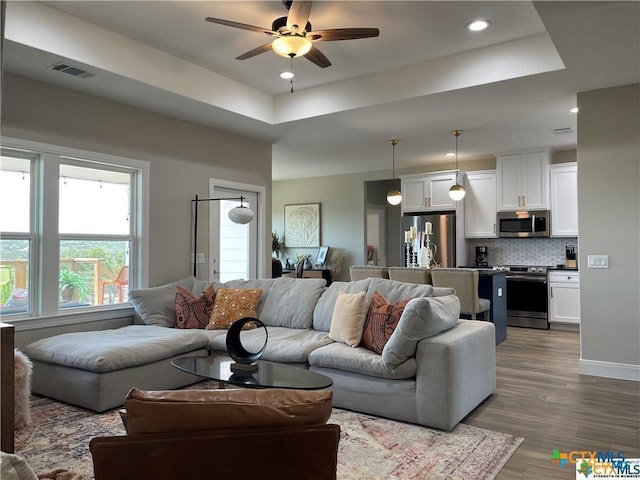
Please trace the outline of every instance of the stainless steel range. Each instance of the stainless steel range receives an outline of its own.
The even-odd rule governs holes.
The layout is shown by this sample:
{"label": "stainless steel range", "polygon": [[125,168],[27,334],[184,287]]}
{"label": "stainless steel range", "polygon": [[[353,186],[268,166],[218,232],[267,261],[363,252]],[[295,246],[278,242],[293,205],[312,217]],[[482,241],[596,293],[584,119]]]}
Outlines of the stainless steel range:
{"label": "stainless steel range", "polygon": [[543,329],[549,329],[548,314],[548,297],[547,280],[548,266],[505,265],[492,268],[499,270],[506,271],[507,293],[507,325]]}

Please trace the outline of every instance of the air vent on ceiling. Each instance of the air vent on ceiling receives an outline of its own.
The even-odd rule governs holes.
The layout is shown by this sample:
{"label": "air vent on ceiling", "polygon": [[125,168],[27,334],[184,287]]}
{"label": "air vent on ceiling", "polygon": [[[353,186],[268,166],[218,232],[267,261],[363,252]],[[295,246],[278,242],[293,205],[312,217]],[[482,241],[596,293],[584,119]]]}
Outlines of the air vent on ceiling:
{"label": "air vent on ceiling", "polygon": [[575,131],[573,128],[569,127],[565,127],[563,128],[559,128],[551,129],[552,133],[556,134],[557,135],[564,134],[575,133]]}
{"label": "air vent on ceiling", "polygon": [[64,63],[60,62],[55,64],[48,67],[50,69],[68,74],[76,77],[83,78],[88,78],[94,76],[95,74],[88,72],[77,67],[71,66]]}

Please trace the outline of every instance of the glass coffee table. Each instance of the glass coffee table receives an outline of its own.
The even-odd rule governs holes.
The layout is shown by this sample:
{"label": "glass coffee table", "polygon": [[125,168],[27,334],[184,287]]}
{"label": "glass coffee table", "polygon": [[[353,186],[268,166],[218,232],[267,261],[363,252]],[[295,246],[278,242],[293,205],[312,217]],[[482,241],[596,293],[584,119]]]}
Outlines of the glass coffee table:
{"label": "glass coffee table", "polygon": [[332,378],[301,368],[279,363],[262,360],[257,361],[258,369],[253,372],[245,372],[231,371],[231,364],[235,362],[232,358],[221,355],[212,355],[210,356],[191,356],[181,357],[172,361],[172,365],[182,371],[205,378],[215,380],[221,383],[221,388],[225,384],[247,387],[260,388],[275,388],[311,390],[329,388],[333,383]]}

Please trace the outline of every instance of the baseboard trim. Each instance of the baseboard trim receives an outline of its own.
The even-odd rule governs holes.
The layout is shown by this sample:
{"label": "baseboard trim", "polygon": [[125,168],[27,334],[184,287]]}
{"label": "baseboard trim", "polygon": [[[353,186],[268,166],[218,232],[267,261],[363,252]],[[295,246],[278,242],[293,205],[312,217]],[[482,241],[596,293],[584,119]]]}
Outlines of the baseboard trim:
{"label": "baseboard trim", "polygon": [[636,381],[640,382],[640,365],[623,364],[619,363],[580,359],[579,362],[579,373],[581,374],[626,380]]}

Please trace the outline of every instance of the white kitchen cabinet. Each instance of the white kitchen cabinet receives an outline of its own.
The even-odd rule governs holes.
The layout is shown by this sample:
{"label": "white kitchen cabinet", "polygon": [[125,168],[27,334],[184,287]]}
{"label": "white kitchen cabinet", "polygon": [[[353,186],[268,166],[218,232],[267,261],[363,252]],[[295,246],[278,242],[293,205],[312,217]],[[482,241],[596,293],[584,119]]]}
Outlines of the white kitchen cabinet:
{"label": "white kitchen cabinet", "polygon": [[578,237],[578,206],[577,183],[577,163],[572,162],[570,163],[554,164],[550,166],[551,235],[553,237]]}
{"label": "white kitchen cabinet", "polygon": [[485,170],[483,171],[477,171],[467,172],[465,182],[465,186],[466,194],[464,199],[465,205],[465,238],[493,238],[497,237],[496,224],[497,200],[496,190],[497,178],[495,170]]}
{"label": "white kitchen cabinet", "polygon": [[403,197],[402,202],[402,212],[422,212],[456,210],[456,202],[449,197],[449,190],[456,182],[456,172],[447,171],[430,174],[425,174],[401,176],[401,192]]}
{"label": "white kitchen cabinet", "polygon": [[560,329],[575,330],[579,328],[580,322],[580,294],[579,275],[578,271],[561,270],[555,271],[549,271],[549,321],[552,329]]}
{"label": "white kitchen cabinet", "polygon": [[505,211],[544,209],[549,209],[549,186],[549,151],[544,151],[500,156],[497,157],[497,196],[498,210]]}

